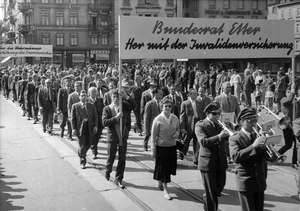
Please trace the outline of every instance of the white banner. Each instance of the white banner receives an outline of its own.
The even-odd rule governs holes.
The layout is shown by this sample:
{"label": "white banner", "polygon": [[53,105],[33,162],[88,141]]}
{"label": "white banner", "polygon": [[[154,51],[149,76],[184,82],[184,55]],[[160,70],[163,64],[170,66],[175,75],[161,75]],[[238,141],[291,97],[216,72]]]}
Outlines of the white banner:
{"label": "white banner", "polygon": [[7,44],[3,45],[0,45],[0,56],[9,57],[7,56],[16,57],[52,57],[53,53],[53,46],[51,45],[44,45],[26,44]]}
{"label": "white banner", "polygon": [[120,16],[119,30],[121,39],[119,45],[121,55],[121,59],[147,59],[153,58],[176,59],[200,59],[223,58],[285,58],[294,56],[294,21],[275,20],[235,19],[216,19],[172,18]]}

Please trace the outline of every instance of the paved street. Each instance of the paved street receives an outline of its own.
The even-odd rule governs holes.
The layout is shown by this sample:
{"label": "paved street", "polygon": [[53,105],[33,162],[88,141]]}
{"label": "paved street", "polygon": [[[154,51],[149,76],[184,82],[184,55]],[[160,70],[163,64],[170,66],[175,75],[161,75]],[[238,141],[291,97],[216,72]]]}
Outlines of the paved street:
{"label": "paved street", "polygon": [[[93,160],[89,151],[87,169],[83,170],[79,168],[79,161],[76,150],[77,142],[59,138],[58,124],[54,125],[54,134],[50,136],[42,132],[41,124],[33,125],[33,121],[28,121],[26,117],[22,117],[20,108],[10,100],[6,100],[0,95],[0,165],[1,203],[0,210],[113,210],[203,210],[201,197],[204,191],[200,173],[193,164],[190,155],[183,161],[178,160],[177,175],[173,177],[170,186],[170,194],[174,200],[168,201],[163,198],[163,193],[157,189],[157,182],[153,180],[154,163],[150,152],[144,152],[142,146],[142,137],[131,132],[128,147],[128,154],[124,180],[125,190],[120,189],[113,183],[105,180],[103,172],[106,156],[105,130],[104,138],[100,143],[98,149],[100,153],[98,160]],[[298,192],[296,180],[297,170],[291,167],[291,154],[290,149],[286,163],[281,165],[269,164],[268,175],[268,188],[265,194],[265,210],[285,210],[298,211],[300,201],[296,199]],[[232,174],[233,164],[227,171],[227,181],[223,195],[219,198],[220,210],[240,210],[233,173]],[[114,172],[110,175],[114,176]]]}

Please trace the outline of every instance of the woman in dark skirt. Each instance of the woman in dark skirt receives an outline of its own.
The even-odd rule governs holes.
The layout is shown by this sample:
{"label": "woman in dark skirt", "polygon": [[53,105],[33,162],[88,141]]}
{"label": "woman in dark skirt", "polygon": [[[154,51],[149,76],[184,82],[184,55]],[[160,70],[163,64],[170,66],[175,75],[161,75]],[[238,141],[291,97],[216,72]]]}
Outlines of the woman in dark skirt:
{"label": "woman in dark skirt", "polygon": [[171,113],[172,105],[172,101],[166,98],[161,101],[162,112],[154,119],[151,132],[152,138],[152,155],[155,160],[154,180],[158,180],[158,185],[159,189],[164,191],[164,197],[168,200],[172,199],[168,192],[167,183],[171,182],[171,175],[176,175],[177,162],[176,143],[176,139],[178,138],[180,129],[179,128],[179,120],[175,115]]}

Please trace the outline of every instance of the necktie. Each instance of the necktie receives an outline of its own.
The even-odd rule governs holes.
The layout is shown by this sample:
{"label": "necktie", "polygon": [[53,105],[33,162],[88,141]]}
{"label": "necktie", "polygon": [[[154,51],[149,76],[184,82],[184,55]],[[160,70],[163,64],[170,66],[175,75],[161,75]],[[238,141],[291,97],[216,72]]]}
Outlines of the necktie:
{"label": "necktie", "polygon": [[218,127],[218,123],[214,122],[213,125],[214,123],[214,127],[217,131]]}
{"label": "necktie", "polygon": [[51,92],[49,87],[48,92],[48,100],[51,101]]}
{"label": "necktie", "polygon": [[86,119],[88,117],[87,112],[86,102],[85,104],[84,102],[83,107]]}
{"label": "necktie", "polygon": [[160,111],[160,109],[159,102],[156,102],[159,113]]}
{"label": "necktie", "polygon": [[175,105],[176,104],[175,97],[176,96],[172,95],[173,104]]}
{"label": "necktie", "polygon": [[227,99],[229,107],[231,107],[230,103],[230,99],[228,94]]}

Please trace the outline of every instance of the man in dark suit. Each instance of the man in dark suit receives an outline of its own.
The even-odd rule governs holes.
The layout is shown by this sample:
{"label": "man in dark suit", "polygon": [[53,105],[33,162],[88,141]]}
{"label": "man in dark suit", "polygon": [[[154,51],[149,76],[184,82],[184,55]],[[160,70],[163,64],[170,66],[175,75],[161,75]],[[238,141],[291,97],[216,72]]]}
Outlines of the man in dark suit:
{"label": "man in dark suit", "polygon": [[204,111],[205,107],[212,102],[211,98],[210,98],[205,95],[206,91],[206,88],[202,86],[200,86],[198,90],[198,98],[197,96],[196,100],[199,101],[199,105],[198,116],[199,120],[204,120],[206,117],[206,113]]}
{"label": "man in dark suit", "polygon": [[255,84],[254,79],[250,71],[250,70],[246,69],[244,75],[245,73],[245,78],[243,84],[243,93],[246,106],[251,107],[252,103],[251,102],[251,94],[255,89]]}
{"label": "man in dark suit", "polygon": [[46,130],[47,128],[50,135],[52,133],[53,125],[53,117],[55,110],[56,97],[55,90],[51,88],[51,81],[50,79],[46,79],[45,84],[46,82],[46,86],[40,88],[38,94],[38,106],[42,115],[42,121],[43,131],[45,134]]}
{"label": "man in dark suit", "polygon": [[235,179],[237,184],[237,188],[241,207],[241,210],[252,210],[263,211],[264,201],[264,192],[266,189],[267,167],[265,156],[265,146],[264,148],[265,137],[263,136],[256,138],[253,129],[256,125],[257,121],[257,114],[256,109],[249,107],[241,111],[238,117],[238,122],[242,124],[242,129],[229,138],[230,143],[230,147],[232,158],[236,164],[235,172]]}
{"label": "man in dark suit", "polygon": [[157,82],[153,80],[154,81],[149,82],[148,86],[150,87],[145,91],[142,93],[141,100],[141,116],[143,119],[144,115],[144,112],[146,103],[151,100],[153,99],[152,92],[153,89],[157,89],[158,88],[158,84]]}
{"label": "man in dark suit", "polygon": [[[26,93],[27,110],[28,116],[28,120],[30,120],[30,118],[34,118],[34,123],[35,125],[38,120],[38,107],[35,106],[35,99],[37,94],[39,94],[35,91],[37,91],[38,81],[38,76],[37,74],[33,74],[32,79],[32,81],[27,84]],[[32,113],[33,110],[33,115]]]}
{"label": "man in dark suit", "polygon": [[214,64],[210,64],[209,68],[210,68],[209,80],[209,84],[210,92],[212,99],[214,99],[216,95],[216,80],[217,76],[216,69],[216,65]]}
{"label": "man in dark suit", "polygon": [[82,169],[85,169],[86,161],[86,154],[91,145],[92,145],[93,137],[97,132],[98,128],[98,117],[96,109],[94,105],[94,104],[87,102],[87,95],[84,89],[80,93],[80,102],[78,102],[72,105],[71,116],[71,123],[73,131],[73,134],[77,135],[79,148],[78,149],[78,153],[80,160],[80,165]]}
{"label": "man in dark suit", "polygon": [[174,84],[170,86],[170,90],[168,91],[171,93],[163,98],[164,99],[166,98],[172,101],[173,103],[173,107],[171,111],[174,115],[176,115],[179,120],[180,116],[180,111],[182,100],[182,98],[176,94],[176,86]]}
{"label": "man in dark suit", "polygon": [[133,93],[134,99],[136,106],[133,112],[135,112],[134,113],[136,120],[136,132],[138,132],[141,136],[142,132],[142,125],[141,108],[141,102],[142,94],[144,90],[144,88],[141,83],[142,83],[142,78],[140,75],[136,75],[134,87],[133,85],[131,92]]}
{"label": "man in dark suit", "polygon": [[63,137],[64,135],[64,130],[67,123],[68,130],[68,134],[70,134],[72,133],[71,128],[71,124],[69,120],[68,122],[68,97],[73,91],[71,88],[71,81],[70,77],[66,76],[63,79],[63,81],[64,87],[60,88],[58,91],[57,110],[58,113],[61,113],[62,117],[62,121],[60,125],[61,131],[61,132],[60,136]]}
{"label": "man in dark suit", "polygon": [[188,100],[184,101],[181,106],[180,119],[180,124],[181,132],[184,138],[184,146],[183,150],[182,150],[183,155],[180,153],[180,157],[182,160],[184,155],[188,152],[190,141],[193,140],[193,163],[198,166],[198,151],[199,147],[195,133],[195,125],[199,120],[198,115],[199,105],[199,101],[196,100],[197,95],[197,91],[194,89],[190,89],[188,95]]}
{"label": "man in dark suit", "polygon": [[90,87],[89,90],[89,96],[87,101],[90,103],[94,104],[95,107],[97,112],[98,122],[98,129],[97,133],[93,136],[93,139],[91,147],[92,152],[94,156],[94,159],[97,159],[97,155],[98,153],[97,148],[101,134],[102,134],[103,127],[102,120],[103,109],[104,107],[103,102],[103,98],[97,97],[98,93],[97,88],[95,87]]}
{"label": "man in dark suit", "polygon": [[[80,101],[79,94],[80,93],[82,89],[82,85],[80,81],[76,81],[74,84],[74,92],[70,93],[68,97],[67,105],[68,113],[68,117],[70,120],[71,116],[71,113],[72,105]],[[69,133],[69,139],[72,140],[72,133]]]}
{"label": "man in dark suit", "polygon": [[[122,111],[120,111],[119,94],[117,89],[111,91],[112,101],[110,105],[105,106],[103,110],[102,121],[104,126],[107,127],[107,131],[108,155],[106,165],[105,179],[110,180],[110,174],[112,171],[112,167],[118,150],[118,162],[116,170],[115,182],[119,187],[124,188],[124,186],[122,182],[124,175],[126,159],[127,143],[129,132],[126,126],[128,119],[128,113],[130,113],[132,109],[129,102],[124,97],[123,95],[122,99],[124,99],[122,103]],[[122,124],[120,127],[120,120],[122,117]]]}
{"label": "man in dark suit", "polygon": [[1,85],[3,89],[4,92],[3,93],[5,98],[8,99],[9,99],[10,86],[9,81],[9,73],[8,69],[5,69],[4,74],[5,75],[2,75],[1,81]]}
{"label": "man in dark suit", "polygon": [[205,190],[205,194],[203,194],[204,209],[211,211],[218,211],[218,196],[220,196],[226,182],[226,170],[228,166],[226,158],[225,145],[224,138],[230,137],[227,131],[222,129],[218,122],[221,112],[220,106],[217,102],[212,102],[203,110],[207,115],[206,119],[202,121],[198,121],[195,127],[195,133],[197,137],[200,147],[198,163],[198,169],[200,169],[204,188]]}
{"label": "man in dark suit", "polygon": [[144,146],[144,151],[148,151],[148,142],[151,135],[152,123],[156,116],[160,114],[161,110],[159,103],[159,102],[162,98],[162,91],[157,89],[153,89],[152,91],[153,99],[147,102],[145,107],[144,118],[144,127],[145,131]]}
{"label": "man in dark suit", "polygon": [[281,110],[281,99],[285,97],[286,95],[287,86],[285,78],[285,74],[282,72],[278,72],[277,81],[275,88],[275,99],[277,106],[276,114],[277,113],[278,115]]}
{"label": "man in dark suit", "polygon": [[18,101],[23,111],[23,116],[27,115],[26,114],[25,96],[25,91],[27,86],[28,80],[28,76],[27,72],[24,71],[22,74],[22,79],[18,81]]}

